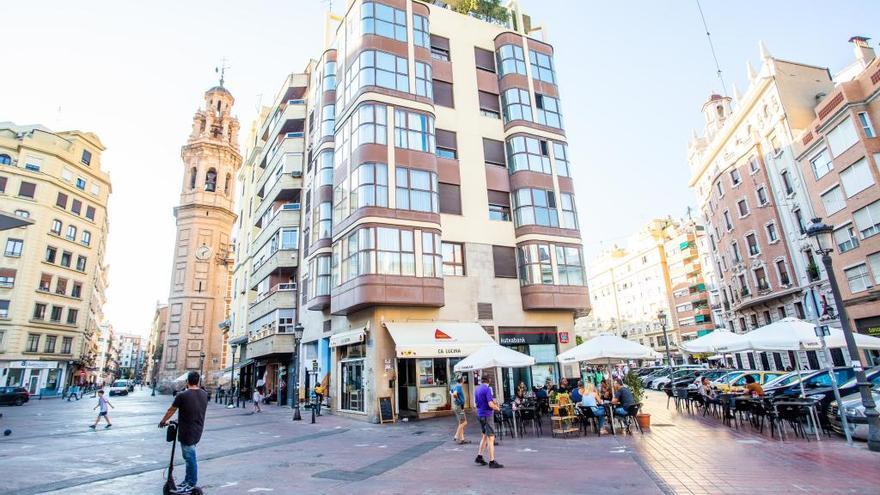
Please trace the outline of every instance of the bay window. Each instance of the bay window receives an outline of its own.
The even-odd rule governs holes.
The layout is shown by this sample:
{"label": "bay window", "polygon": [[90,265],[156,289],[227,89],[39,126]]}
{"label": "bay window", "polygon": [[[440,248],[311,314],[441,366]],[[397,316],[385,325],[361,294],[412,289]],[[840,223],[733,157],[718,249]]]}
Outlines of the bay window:
{"label": "bay window", "polygon": [[535,79],[554,84],[556,84],[552,58],[550,55],[530,50],[529,54],[532,76]]}
{"label": "bay window", "polygon": [[524,52],[521,46],[509,44],[501,46],[497,52],[497,56],[499,71],[499,78],[509,74],[516,74],[527,75],[526,69]]}
{"label": "bay window", "polygon": [[556,207],[555,192],[538,189],[526,188],[515,190],[514,199],[515,212],[514,213],[515,223],[517,227],[525,225],[539,225],[553,227],[559,227],[558,213]]}
{"label": "bay window", "polygon": [[353,211],[359,208],[371,206],[388,207],[388,178],[387,165],[382,163],[363,163],[354,170],[351,175],[350,204],[350,210]]}
{"label": "bay window", "polygon": [[364,2],[361,8],[362,30],[363,34],[372,34],[392,39],[403,42],[407,42],[406,12],[383,4],[372,2]]}
{"label": "bay window", "polygon": [[421,170],[398,167],[396,171],[396,208],[400,209],[435,213],[439,213],[439,190],[438,177],[436,173]]}
{"label": "bay window", "polygon": [[432,153],[435,154],[435,134],[434,121],[433,117],[424,114],[397,109],[395,112],[395,146],[399,148]]}
{"label": "bay window", "polygon": [[523,170],[530,170],[534,172],[549,174],[551,173],[550,160],[548,152],[548,142],[533,137],[523,136],[515,136],[507,140],[506,147],[509,167],[512,172]]}
{"label": "bay window", "polygon": [[518,88],[511,88],[506,90],[502,94],[502,103],[504,114],[504,123],[516,120],[520,120],[533,121],[530,98],[527,90]]}

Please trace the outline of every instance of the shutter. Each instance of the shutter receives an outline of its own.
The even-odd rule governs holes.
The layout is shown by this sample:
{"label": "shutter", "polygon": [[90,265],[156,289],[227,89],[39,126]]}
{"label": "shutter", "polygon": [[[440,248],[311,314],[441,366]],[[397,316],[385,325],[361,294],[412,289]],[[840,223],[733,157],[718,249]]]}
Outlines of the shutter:
{"label": "shutter", "polygon": [[330,332],[331,330],[331,320],[325,320],[323,323],[323,332]]}
{"label": "shutter", "polygon": [[482,320],[490,320],[494,319],[493,314],[493,307],[491,303],[483,303],[477,302],[477,319]]}
{"label": "shutter", "polygon": [[483,328],[487,333],[489,335],[493,337],[495,336],[495,327],[493,326],[484,325]]}
{"label": "shutter", "polygon": [[449,39],[439,36],[431,34],[430,37],[430,44],[432,48],[439,48],[446,51],[449,51]]}
{"label": "shutter", "polygon": [[457,150],[457,138],[455,132],[440,129],[436,129],[435,132],[436,146],[444,148],[453,150]]}
{"label": "shutter", "polygon": [[5,177],[0,177],[0,192],[5,192],[6,187],[7,183],[7,178]]}
{"label": "shutter", "polygon": [[516,278],[516,273],[515,250],[513,247],[501,246],[493,246],[493,258],[495,277],[506,278]]}
{"label": "shutter", "polygon": [[439,209],[440,213],[444,213],[462,215],[461,204],[460,186],[455,184],[439,183]]}
{"label": "shutter", "polygon": [[86,217],[91,220],[95,220],[95,208],[91,206],[88,206],[86,210]]}
{"label": "shutter", "polygon": [[36,184],[27,182],[23,182],[20,184],[19,195],[20,196],[31,198],[34,198],[35,192]]}
{"label": "shutter", "polygon": [[8,277],[15,278],[17,273],[16,269],[8,268],[0,268],[0,277]]}
{"label": "shutter", "polygon": [[489,110],[497,113],[501,113],[500,107],[499,96],[500,95],[484,91],[478,91],[478,93],[480,108],[485,110]]}
{"label": "shutter", "polygon": [[67,205],[67,202],[68,198],[66,194],[59,192],[57,196],[56,202],[56,206],[66,209]]}
{"label": "shutter", "polygon": [[454,108],[453,92],[451,83],[434,79],[433,82],[433,99],[435,104],[451,108]]}
{"label": "shutter", "polygon": [[74,199],[71,206],[71,211],[75,214],[79,215],[81,211],[82,206],[82,202],[80,200]]}
{"label": "shutter", "polygon": [[503,191],[488,190],[488,203],[495,205],[510,207],[510,193]]}
{"label": "shutter", "polygon": [[483,144],[484,158],[485,162],[504,166],[506,165],[505,158],[504,142],[487,138],[483,138]]}
{"label": "shutter", "polygon": [[495,63],[495,56],[494,52],[477,47],[475,47],[475,57],[476,67],[491,72],[496,72]]}

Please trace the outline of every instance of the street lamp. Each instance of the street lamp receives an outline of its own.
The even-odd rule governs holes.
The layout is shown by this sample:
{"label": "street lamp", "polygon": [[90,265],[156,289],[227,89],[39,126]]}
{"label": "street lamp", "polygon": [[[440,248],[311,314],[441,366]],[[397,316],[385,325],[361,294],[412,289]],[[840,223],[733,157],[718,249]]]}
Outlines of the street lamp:
{"label": "street lamp", "polygon": [[664,311],[662,309],[658,311],[657,318],[661,326],[663,332],[664,338],[665,348],[667,359],[668,369],[669,367],[671,375],[671,371],[672,363],[667,332],[666,327],[667,321],[667,317]]}
{"label": "street lamp", "polygon": [[205,358],[206,356],[204,352],[200,352],[200,358],[199,373],[200,371],[199,382],[200,386],[202,385],[204,372],[204,364]]}
{"label": "street lamp", "polygon": [[807,235],[813,238],[816,243],[816,252],[820,254],[824,266],[827,273],[842,329],[845,337],[851,361],[851,365],[855,370],[865,415],[869,430],[867,443],[870,450],[880,452],[880,416],[876,409],[871,390],[871,384],[867,379],[861,363],[844,304],[842,300],[838,283],[833,270],[830,254],[833,250],[833,228],[821,222],[821,218],[814,218],[807,230]]}
{"label": "street lamp", "polygon": [[152,380],[152,391],[151,396],[155,396],[156,386],[156,379],[157,369],[159,361],[159,357],[153,359]]}
{"label": "street lamp", "polygon": [[299,405],[299,356],[300,352],[299,350],[300,342],[303,336],[304,328],[301,323],[297,323],[294,328],[294,358],[293,393],[294,409],[293,420],[298,421],[302,420]]}
{"label": "street lamp", "polygon": [[[231,357],[230,378],[230,382],[229,386],[230,398],[233,393],[237,395],[237,391],[235,389],[234,375],[235,369],[235,355],[237,347],[236,345],[231,345]],[[231,399],[229,402],[231,405]]]}

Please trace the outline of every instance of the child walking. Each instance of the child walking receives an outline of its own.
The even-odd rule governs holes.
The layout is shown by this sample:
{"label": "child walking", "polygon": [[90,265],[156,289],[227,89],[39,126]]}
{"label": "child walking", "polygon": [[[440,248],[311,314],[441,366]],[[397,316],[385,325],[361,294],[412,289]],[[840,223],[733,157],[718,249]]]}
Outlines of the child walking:
{"label": "child walking", "polygon": [[109,429],[112,425],[112,424],[108,415],[108,406],[114,408],[110,402],[104,396],[104,391],[99,389],[97,393],[98,397],[98,404],[92,410],[99,408],[99,413],[96,419],[94,424],[89,427],[94,430],[102,417],[103,417],[107,423],[104,429]]}
{"label": "child walking", "polygon": [[263,396],[259,388],[254,391],[253,395],[254,409],[252,413],[257,413],[262,412],[261,406],[261,402],[263,398]]}

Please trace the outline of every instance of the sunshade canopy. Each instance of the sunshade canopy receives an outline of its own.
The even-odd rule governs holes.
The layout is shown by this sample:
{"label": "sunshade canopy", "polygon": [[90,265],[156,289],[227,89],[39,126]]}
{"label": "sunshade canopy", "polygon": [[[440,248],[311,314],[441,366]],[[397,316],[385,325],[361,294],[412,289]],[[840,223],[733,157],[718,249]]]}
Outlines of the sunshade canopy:
{"label": "sunshade canopy", "polygon": [[659,359],[660,354],[647,347],[632,341],[610,334],[602,334],[560,354],[557,358],[560,363],[593,362],[604,362],[610,360],[649,359]]}
{"label": "sunshade canopy", "polygon": [[536,362],[535,358],[506,347],[496,344],[489,344],[477,350],[461,361],[454,366],[455,371],[463,372],[484,369],[489,369],[498,367],[507,368],[516,368],[532,366]]}
{"label": "sunshade canopy", "polygon": [[736,334],[725,329],[717,329],[696,339],[680,343],[680,348],[686,352],[691,353],[712,353],[721,352],[733,345],[738,345],[744,342],[745,338],[741,334]]}
{"label": "sunshade canopy", "polygon": [[[761,351],[815,350],[821,348],[821,340],[816,334],[814,324],[792,317],[787,317],[780,320],[751,331],[743,335],[743,341],[725,348],[718,349],[718,352]],[[829,348],[846,347],[846,342],[842,330],[838,328],[829,328],[829,335],[824,338]],[[856,346],[862,349],[880,349],[880,338],[872,337],[861,334],[855,334]]]}
{"label": "sunshade canopy", "polygon": [[465,357],[485,346],[496,343],[479,324],[470,322],[386,322],[385,325],[395,342],[397,358],[404,358]]}

